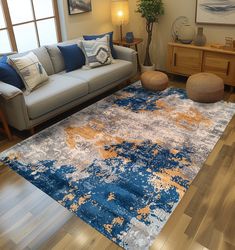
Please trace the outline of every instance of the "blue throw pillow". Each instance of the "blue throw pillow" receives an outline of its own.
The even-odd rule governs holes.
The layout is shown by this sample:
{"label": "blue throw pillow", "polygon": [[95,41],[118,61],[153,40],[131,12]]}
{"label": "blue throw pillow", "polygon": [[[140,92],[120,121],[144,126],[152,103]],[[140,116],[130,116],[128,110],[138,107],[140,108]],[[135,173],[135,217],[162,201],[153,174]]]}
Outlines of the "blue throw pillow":
{"label": "blue throw pillow", "polygon": [[85,35],[82,37],[86,40],[95,40],[95,39],[104,37],[105,35],[109,35],[110,39],[109,38],[111,53],[113,58],[116,59],[117,59],[117,54],[114,48],[113,43],[113,32],[108,32],[110,33],[107,33],[99,35]]}
{"label": "blue throw pillow", "polygon": [[83,52],[80,47],[76,44],[71,44],[73,45],[58,46],[62,54],[65,64],[66,73],[80,68],[84,65],[85,65],[85,56]]}
{"label": "blue throw pillow", "polygon": [[16,87],[20,89],[22,89],[24,88],[24,84],[22,80],[16,71],[11,65],[7,63],[7,56],[3,56],[0,60],[0,81],[1,81]]}

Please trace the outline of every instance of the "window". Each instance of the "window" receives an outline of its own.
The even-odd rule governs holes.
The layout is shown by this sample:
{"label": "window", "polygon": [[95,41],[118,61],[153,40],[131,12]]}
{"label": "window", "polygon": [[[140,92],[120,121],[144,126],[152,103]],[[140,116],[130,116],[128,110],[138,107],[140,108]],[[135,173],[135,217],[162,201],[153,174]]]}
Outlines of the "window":
{"label": "window", "polygon": [[12,49],[11,50],[11,45],[9,37],[6,23],[3,12],[2,4],[0,2],[0,53],[7,52],[11,51]]}
{"label": "window", "polygon": [[56,43],[61,40],[60,26],[59,21],[57,1],[58,0],[0,0],[0,53],[15,51],[21,52],[33,49],[44,45]]}

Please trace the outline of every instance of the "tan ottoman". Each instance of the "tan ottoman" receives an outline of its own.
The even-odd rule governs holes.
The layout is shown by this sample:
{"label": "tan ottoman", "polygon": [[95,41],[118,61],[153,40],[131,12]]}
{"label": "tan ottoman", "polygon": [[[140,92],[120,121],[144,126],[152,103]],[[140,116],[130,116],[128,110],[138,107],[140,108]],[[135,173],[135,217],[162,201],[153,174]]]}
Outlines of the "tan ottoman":
{"label": "tan ottoman", "polygon": [[186,85],[186,89],[188,97],[192,100],[197,102],[206,103],[211,103],[219,101],[223,99],[224,93],[224,80],[214,74],[210,73],[199,73],[189,77]]}
{"label": "tan ottoman", "polygon": [[165,90],[168,86],[168,81],[169,83],[168,77],[167,75],[161,72],[157,71],[146,71],[148,72],[144,72],[141,76],[141,82],[143,87],[149,90],[156,91],[160,91]]}

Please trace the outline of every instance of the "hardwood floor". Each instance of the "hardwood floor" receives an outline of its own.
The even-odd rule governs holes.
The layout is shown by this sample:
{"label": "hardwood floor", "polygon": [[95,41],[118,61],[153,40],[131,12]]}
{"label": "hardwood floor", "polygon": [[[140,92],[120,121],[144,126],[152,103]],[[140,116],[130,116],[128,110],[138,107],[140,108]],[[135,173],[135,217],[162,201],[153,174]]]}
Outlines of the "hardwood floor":
{"label": "hardwood floor", "polygon": [[[235,249],[235,116],[225,131],[194,181],[178,206],[157,238],[151,248],[153,250],[181,250],[188,249],[193,250],[218,249]],[[10,249],[72,249],[116,250],[120,248],[94,229],[89,226],[30,183],[5,166],[0,166],[0,248],[5,250]],[[22,138],[15,135],[12,142],[4,141],[0,146],[0,151],[9,147],[22,140]],[[235,93],[226,92],[225,99],[230,101],[235,102]],[[185,87],[181,79],[178,81],[172,81],[171,85],[178,87]]]}

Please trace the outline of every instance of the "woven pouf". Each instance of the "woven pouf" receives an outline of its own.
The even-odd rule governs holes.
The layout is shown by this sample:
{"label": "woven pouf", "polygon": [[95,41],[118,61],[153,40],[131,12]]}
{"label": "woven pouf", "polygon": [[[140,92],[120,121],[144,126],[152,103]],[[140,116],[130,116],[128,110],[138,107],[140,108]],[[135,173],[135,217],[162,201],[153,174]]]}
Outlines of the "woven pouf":
{"label": "woven pouf", "polygon": [[168,81],[169,83],[168,77],[167,75],[161,72],[157,71],[146,71],[148,72],[144,72],[141,76],[141,82],[143,87],[149,90],[154,91],[160,91],[165,90],[168,86]]}
{"label": "woven pouf", "polygon": [[192,100],[197,102],[206,103],[213,103],[222,100],[224,95],[224,80],[214,74],[210,73],[199,73],[189,77],[186,85],[186,89],[188,97]]}

